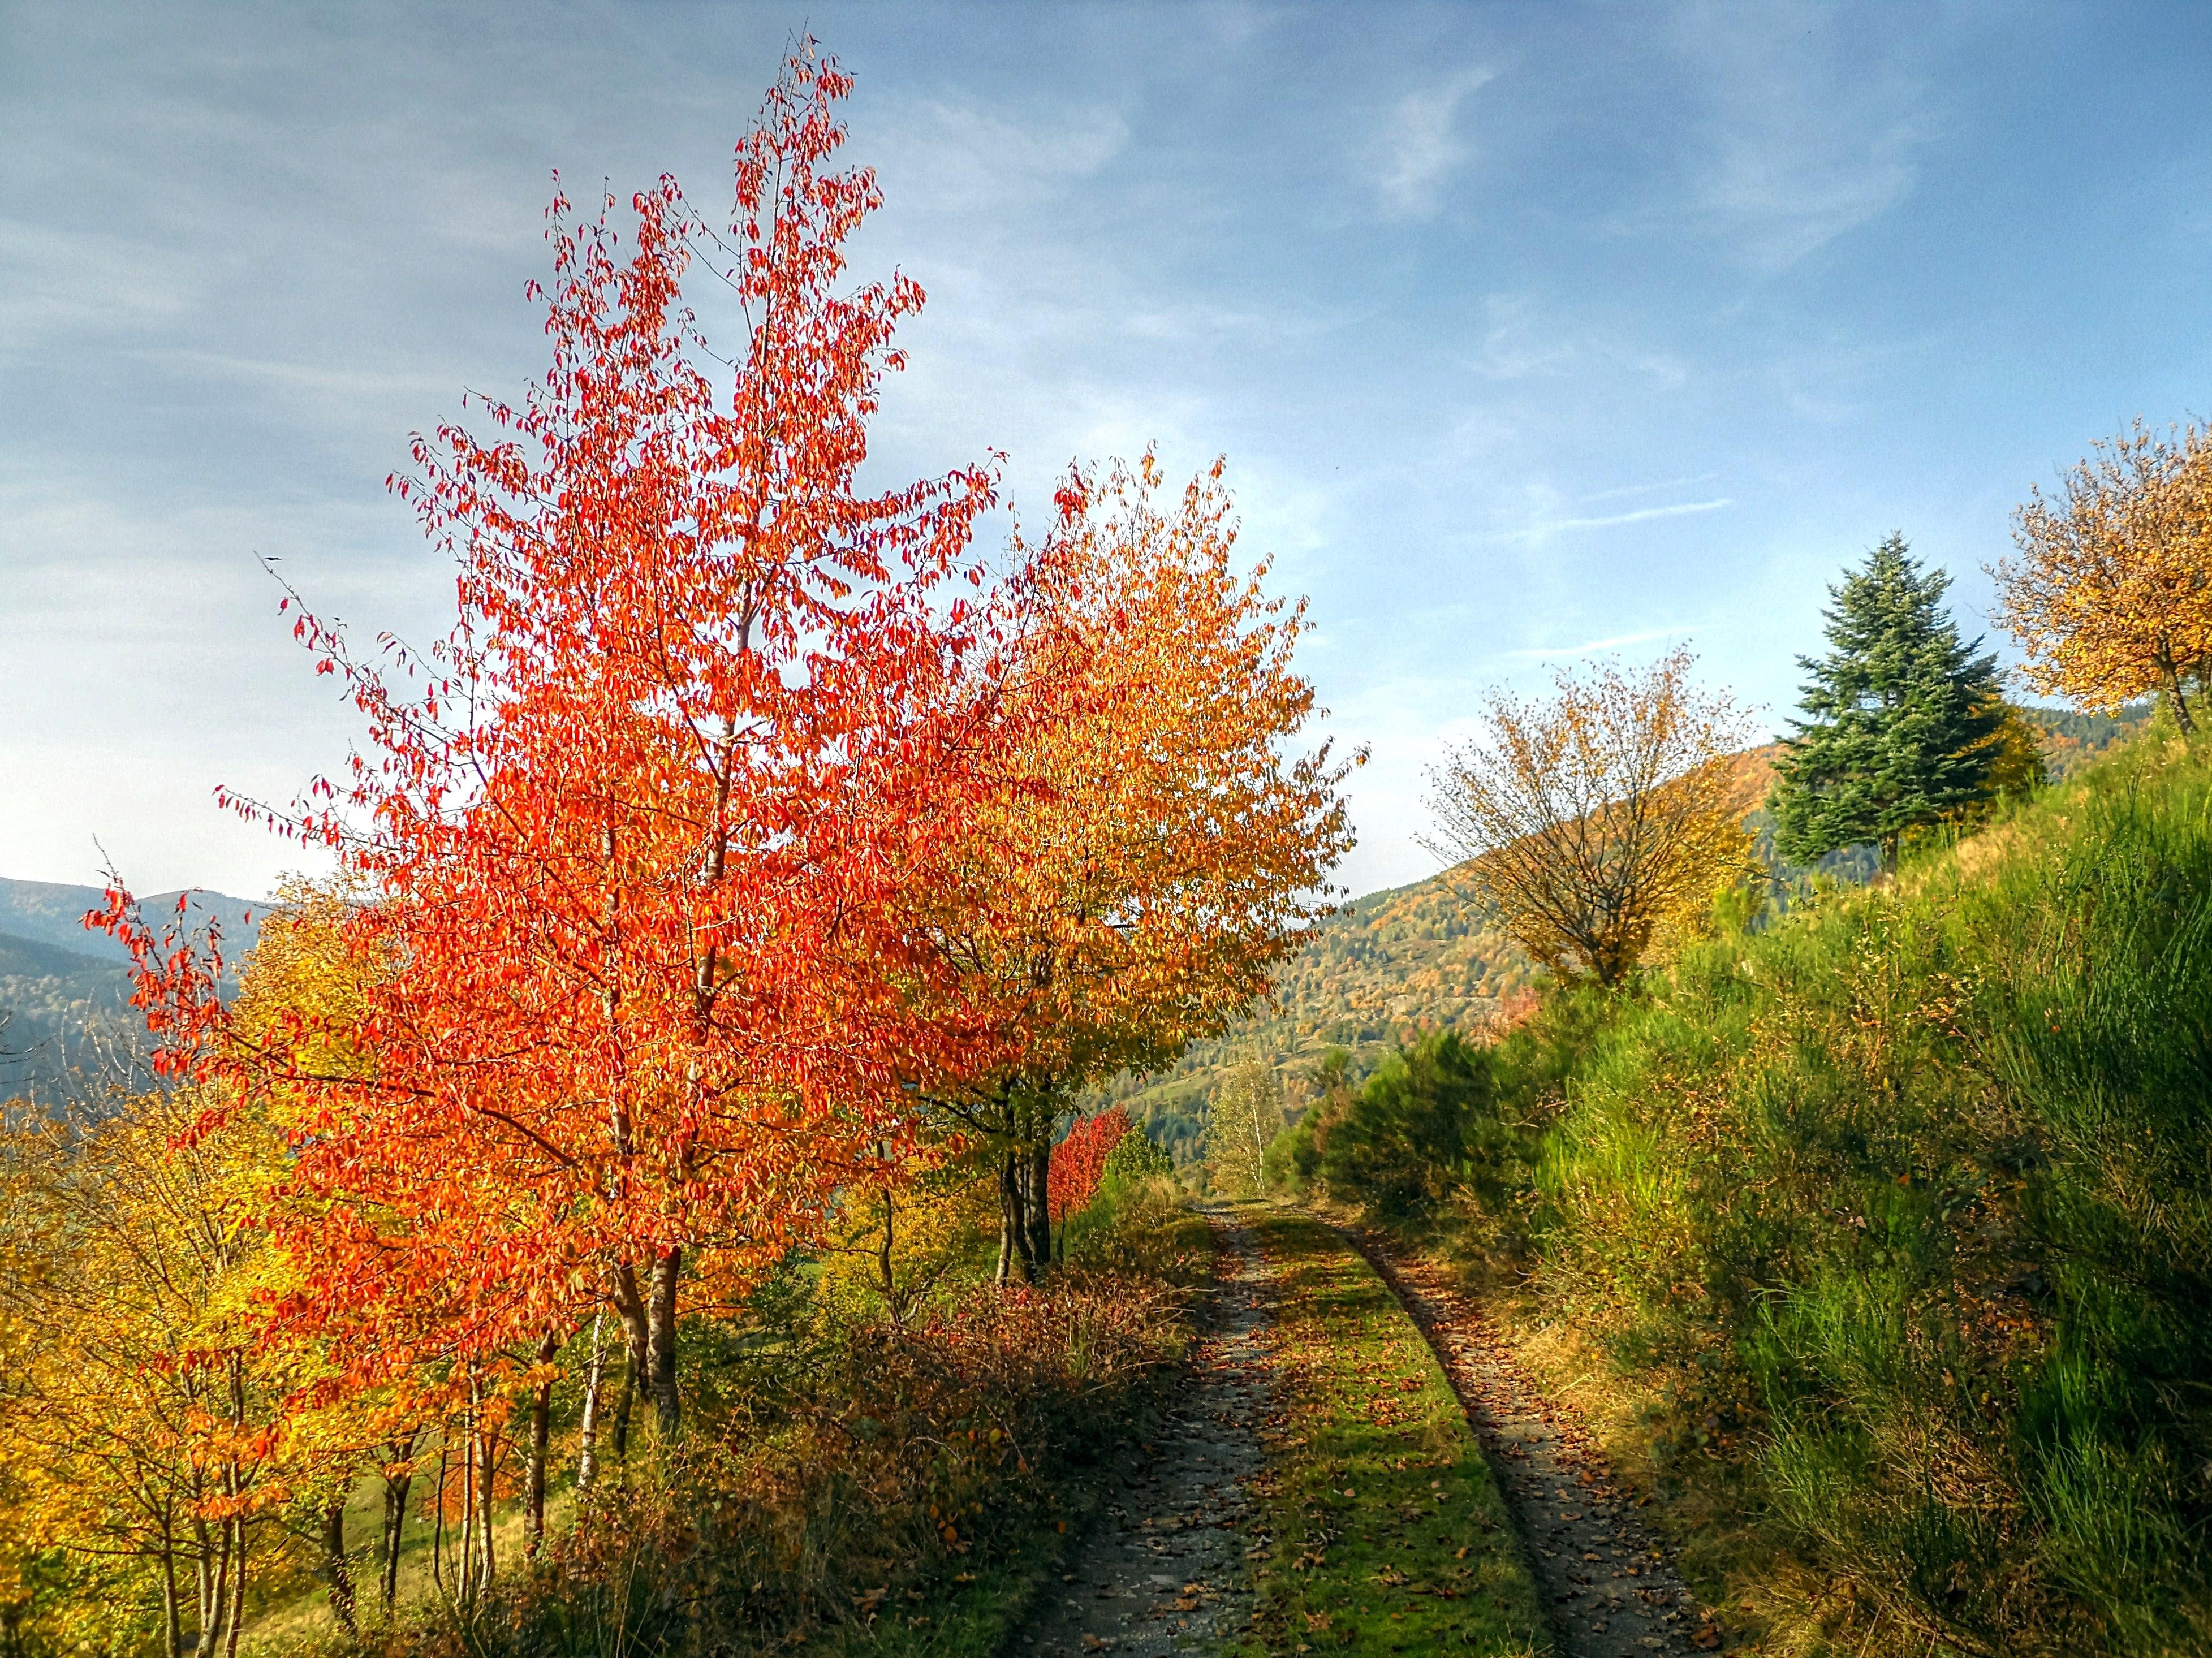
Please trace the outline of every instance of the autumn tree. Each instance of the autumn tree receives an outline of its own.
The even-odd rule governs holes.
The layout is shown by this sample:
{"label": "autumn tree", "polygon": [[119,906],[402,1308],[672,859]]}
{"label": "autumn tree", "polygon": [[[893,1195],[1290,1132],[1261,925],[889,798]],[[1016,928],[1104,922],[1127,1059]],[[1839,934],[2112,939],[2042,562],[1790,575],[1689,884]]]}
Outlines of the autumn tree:
{"label": "autumn tree", "polygon": [[2195,729],[2192,695],[2200,697],[2212,668],[2212,431],[2191,424],[2158,434],[2137,421],[2128,431],[2099,444],[2067,474],[2055,499],[2033,489],[2013,520],[2018,559],[2001,561],[1990,571],[1997,582],[1997,619],[2027,653],[2023,671],[2035,689],[2070,698],[2092,711],[2110,712],[2146,695],[2163,695],[2184,732]]}
{"label": "autumn tree", "polygon": [[1237,1197],[1252,1197],[1265,1188],[1265,1152],[1285,1125],[1281,1088],[1273,1067],[1255,1052],[1237,1065],[1218,1083],[1209,1102],[1205,1135],[1205,1155],[1209,1177],[1216,1187]]}
{"label": "autumn tree", "polygon": [[[550,368],[520,400],[477,400],[483,434],[455,423],[415,444],[417,474],[394,484],[458,563],[458,621],[431,651],[364,657],[311,614],[297,629],[367,715],[369,743],[345,775],[279,825],[332,847],[357,904],[348,927],[366,990],[356,1035],[375,1060],[369,1073],[229,1041],[220,1000],[151,976],[171,1067],[299,1098],[293,1165],[270,1224],[305,1270],[289,1312],[367,1382],[435,1368],[455,1378],[523,1363],[610,1306],[625,1327],[630,1368],[665,1434],[680,1421],[676,1351],[679,1282],[726,1297],[820,1228],[838,1186],[899,1158],[915,1127],[914,1084],[991,1062],[939,956],[913,934],[907,886],[936,866],[931,841],[966,823],[981,711],[953,691],[975,611],[952,585],[994,481],[982,466],[870,494],[856,483],[896,326],[923,298],[906,276],[843,288],[844,244],[880,200],[868,169],[831,170],[849,78],[803,43],[737,151],[735,222],[712,231],[669,179],[631,199],[627,245],[611,199],[581,221],[561,197],[551,210]],[[733,295],[746,328],[727,380],[682,300],[682,280],[702,259]]]}
{"label": "autumn tree", "polygon": [[1001,1277],[1035,1275],[1050,1256],[1049,1161],[1054,1129],[1083,1089],[1123,1071],[1156,1069],[1242,1014],[1322,908],[1325,876],[1352,839],[1338,786],[1346,771],[1325,743],[1301,745],[1316,698],[1292,659],[1304,611],[1265,593],[1266,565],[1242,566],[1230,497],[1218,464],[1162,502],[1158,465],[1149,453],[1136,465],[1073,471],[1058,492],[1054,521],[1041,541],[1022,544],[1001,645],[976,665],[975,694],[1012,740],[964,835],[943,842],[933,926],[937,945],[1002,1047],[1000,1061],[960,1087],[929,1090],[931,1108],[945,1127],[982,1137],[1000,1158]]}
{"label": "autumn tree", "polygon": [[1692,654],[1680,649],[1639,672],[1606,664],[1582,674],[1558,670],[1552,698],[1530,701],[1500,690],[1486,700],[1481,739],[1457,748],[1431,774],[1437,831],[1425,843],[1442,857],[1463,861],[1464,878],[1496,908],[1503,930],[1540,963],[1612,987],[1627,978],[1658,940],[1702,924],[1717,892],[1742,878],[1752,860],[1741,785],[1728,761],[1745,740],[1745,720],[1728,695],[1691,683]]}
{"label": "autumn tree", "polygon": [[1895,869],[1899,844],[1907,832],[1943,822],[1990,799],[2004,749],[2005,719],[1994,656],[1975,654],[1980,641],[1964,642],[1942,605],[1948,577],[1920,567],[1900,535],[1891,535],[1830,592],[1831,607],[1824,612],[1830,651],[1824,659],[1800,658],[1808,678],[1801,700],[1802,713],[1776,763],[1771,803],[1778,851],[1802,863],[1854,844],[1874,843],[1886,871]]}
{"label": "autumn tree", "polygon": [[305,1379],[301,1351],[259,1340],[252,1293],[264,1282],[265,1253],[251,1224],[270,1150],[241,1133],[195,1140],[187,1133],[205,1101],[186,1090],[106,1102],[94,1113],[47,1112],[20,1124],[0,1147],[0,1467],[15,1493],[11,1522],[24,1546],[62,1549],[91,1566],[93,1581],[69,1613],[76,1637],[108,1644],[98,1628],[148,1616],[165,1654],[235,1652],[246,1619],[249,1576],[290,1551],[278,1522],[307,1470],[287,1440],[284,1402]]}
{"label": "autumn tree", "polygon": [[1116,1104],[1086,1117],[1079,1116],[1051,1151],[1048,1181],[1048,1218],[1056,1227],[1086,1206],[1097,1193],[1109,1156],[1133,1127],[1126,1111]]}

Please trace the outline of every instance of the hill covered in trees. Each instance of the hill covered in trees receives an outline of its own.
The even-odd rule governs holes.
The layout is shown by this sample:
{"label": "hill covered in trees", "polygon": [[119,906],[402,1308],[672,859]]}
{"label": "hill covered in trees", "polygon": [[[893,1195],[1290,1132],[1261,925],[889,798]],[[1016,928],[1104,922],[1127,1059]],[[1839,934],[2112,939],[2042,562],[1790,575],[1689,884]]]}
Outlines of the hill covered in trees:
{"label": "hill covered in trees", "polygon": [[[1197,1157],[1210,1100],[1228,1073],[1256,1058],[1274,1071],[1285,1105],[1294,1113],[1308,1102],[1314,1066],[1333,1047],[1349,1050],[1349,1078],[1362,1079],[1393,1049],[1427,1032],[1448,1029],[1478,1034],[1534,984],[1536,969],[1499,930],[1474,891],[1469,865],[1460,864],[1425,880],[1352,898],[1314,927],[1308,944],[1278,971],[1273,1000],[1219,1039],[1193,1045],[1173,1068],[1150,1076],[1118,1078],[1099,1096],[1121,1104],[1182,1163]],[[2055,780],[2067,778],[2147,723],[2151,708],[2139,703],[2113,717],[2037,706],[2021,710],[2040,734],[2046,768]],[[1777,744],[1765,744],[1737,756],[1735,786],[1762,858],[1787,882],[1806,876],[1776,858],[1765,801]],[[1820,872],[1842,880],[1863,881],[1873,872],[1873,855],[1863,847],[1824,859]]]}
{"label": "hill covered in trees", "polygon": [[[90,885],[0,878],[0,1099],[45,1093],[62,1085],[73,1069],[94,1068],[115,1048],[134,1053],[138,1046],[138,1020],[129,1005],[128,951],[118,941],[82,927],[83,915],[105,905],[103,890]],[[234,962],[250,949],[258,933],[258,905],[222,894],[197,891],[191,896],[193,921],[216,920],[221,929],[227,955]],[[180,894],[173,892],[146,900],[144,911],[157,922],[174,915]]]}

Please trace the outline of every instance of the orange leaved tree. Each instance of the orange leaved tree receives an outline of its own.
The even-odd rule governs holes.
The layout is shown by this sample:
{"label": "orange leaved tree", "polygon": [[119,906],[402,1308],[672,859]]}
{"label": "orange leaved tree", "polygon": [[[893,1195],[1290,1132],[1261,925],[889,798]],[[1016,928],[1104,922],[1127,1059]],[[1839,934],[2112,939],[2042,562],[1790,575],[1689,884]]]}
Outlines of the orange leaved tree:
{"label": "orange leaved tree", "polygon": [[[856,483],[896,322],[922,302],[905,276],[845,289],[843,243],[879,201],[868,170],[831,170],[848,79],[805,43],[737,150],[735,221],[726,239],[703,226],[671,179],[635,197],[627,244],[609,202],[582,221],[557,196],[551,210],[550,367],[519,402],[476,401],[482,432],[452,424],[414,446],[419,474],[394,484],[458,563],[458,622],[431,652],[365,659],[310,615],[298,633],[351,688],[371,738],[347,775],[281,825],[334,847],[359,903],[349,925],[365,1002],[346,1041],[374,1057],[368,1068],[302,1064],[307,1042],[242,1042],[207,999],[149,982],[172,1060],[296,1095],[295,1161],[274,1233],[301,1264],[301,1292],[287,1309],[367,1378],[435,1364],[454,1376],[541,1351],[609,1302],[626,1326],[634,1375],[670,1433],[679,1423],[675,1344],[679,1278],[731,1288],[817,1229],[837,1182],[904,1153],[916,1084],[992,1060],[956,1018],[957,981],[912,930],[908,884],[939,861],[933,844],[959,823],[988,721],[960,683],[977,615],[954,581],[994,478],[981,465],[875,495]],[[681,281],[702,259],[734,294],[748,331],[725,385],[681,296]]]}
{"label": "orange leaved tree", "polygon": [[1050,1258],[1048,1169],[1053,1127],[1082,1088],[1123,1071],[1169,1064],[1189,1042],[1217,1034],[1268,988],[1271,973],[1321,908],[1325,877],[1352,838],[1339,787],[1346,770],[1325,744],[1300,744],[1316,708],[1312,688],[1292,661],[1304,612],[1263,592],[1266,567],[1240,568],[1230,499],[1218,464],[1163,504],[1158,465],[1149,453],[1134,467],[1073,471],[1057,492],[1055,521],[1040,544],[1019,546],[1016,585],[993,649],[977,662],[971,701],[988,704],[1005,744],[963,835],[946,839],[930,893],[937,950],[958,975],[993,1061],[928,1092],[939,1118],[985,1138],[1000,1161],[1002,1278],[1034,1275]]}
{"label": "orange leaved tree", "polygon": [[1097,1193],[1107,1158],[1133,1127],[1124,1108],[1115,1105],[1089,1117],[1079,1117],[1051,1151],[1048,1193],[1049,1218],[1056,1225],[1087,1206]]}

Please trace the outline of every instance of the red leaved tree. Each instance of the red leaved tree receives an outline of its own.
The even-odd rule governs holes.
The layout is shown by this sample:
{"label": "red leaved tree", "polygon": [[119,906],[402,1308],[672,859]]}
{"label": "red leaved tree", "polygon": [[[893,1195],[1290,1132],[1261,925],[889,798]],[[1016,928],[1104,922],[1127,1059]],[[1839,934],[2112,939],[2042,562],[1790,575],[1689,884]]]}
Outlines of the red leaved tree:
{"label": "red leaved tree", "polygon": [[[908,884],[935,860],[929,844],[963,821],[990,719],[963,684],[963,659],[987,621],[959,586],[973,523],[994,495],[985,465],[872,495],[856,483],[896,324],[923,300],[904,276],[841,293],[844,242],[880,199],[868,170],[830,171],[848,79],[807,44],[795,52],[736,156],[736,217],[727,240],[704,228],[671,179],[635,197],[627,252],[607,203],[588,220],[552,205],[551,368],[518,404],[476,400],[484,431],[450,425],[414,446],[419,476],[394,483],[459,564],[457,624],[425,658],[392,645],[374,662],[304,614],[297,631],[350,686],[371,736],[349,775],[280,825],[334,847],[359,905],[349,930],[368,1005],[348,1037],[374,1064],[343,1072],[299,1063],[313,1043],[226,1041],[201,1001],[164,1016],[201,1071],[295,1095],[296,1163],[274,1224],[311,1288],[290,1309],[366,1375],[535,1351],[611,1298],[665,1431],[677,1427],[676,1297],[687,1257],[708,1292],[734,1287],[815,1230],[837,1183],[906,1155],[917,1082],[991,1063],[988,1021],[962,1015],[959,979],[913,938]],[[749,331],[726,392],[717,386],[680,282],[702,258],[733,291]]]}
{"label": "red leaved tree", "polygon": [[1133,1127],[1126,1111],[1117,1104],[1087,1118],[1079,1118],[1050,1154],[1049,1184],[1049,1216],[1056,1225],[1087,1206],[1097,1193],[1108,1157]]}

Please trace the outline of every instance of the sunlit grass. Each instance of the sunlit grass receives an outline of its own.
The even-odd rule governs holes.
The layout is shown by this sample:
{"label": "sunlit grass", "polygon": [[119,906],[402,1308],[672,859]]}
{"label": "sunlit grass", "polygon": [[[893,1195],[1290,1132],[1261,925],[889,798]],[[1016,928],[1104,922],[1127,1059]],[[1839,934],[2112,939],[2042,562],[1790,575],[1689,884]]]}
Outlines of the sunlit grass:
{"label": "sunlit grass", "polygon": [[1258,1562],[1259,1615],[1243,1651],[1269,1655],[1304,1651],[1528,1653],[1543,1649],[1536,1594],[1472,1430],[1425,1340],[1367,1263],[1329,1229],[1306,1215],[1256,1209],[1249,1215],[1274,1282],[1280,1354],[1279,1415],[1266,1439],[1268,1460],[1261,1495],[1272,1546]]}

